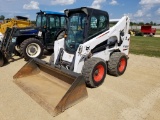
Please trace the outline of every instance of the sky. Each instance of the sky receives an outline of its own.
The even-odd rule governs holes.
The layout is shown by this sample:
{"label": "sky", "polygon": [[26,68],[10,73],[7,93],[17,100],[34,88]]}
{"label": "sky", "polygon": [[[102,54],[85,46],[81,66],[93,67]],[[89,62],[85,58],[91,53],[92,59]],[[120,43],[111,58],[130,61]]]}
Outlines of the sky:
{"label": "sky", "polygon": [[66,9],[82,7],[90,7],[107,11],[109,14],[110,19],[120,19],[122,16],[127,15],[131,18],[131,22],[142,22],[146,23],[151,21],[160,24],[160,0],[0,0],[0,15],[4,15],[6,19],[7,18],[12,18],[15,16],[23,16],[27,17],[31,20],[36,20],[36,13],[40,11],[40,10],[44,10],[62,12]]}

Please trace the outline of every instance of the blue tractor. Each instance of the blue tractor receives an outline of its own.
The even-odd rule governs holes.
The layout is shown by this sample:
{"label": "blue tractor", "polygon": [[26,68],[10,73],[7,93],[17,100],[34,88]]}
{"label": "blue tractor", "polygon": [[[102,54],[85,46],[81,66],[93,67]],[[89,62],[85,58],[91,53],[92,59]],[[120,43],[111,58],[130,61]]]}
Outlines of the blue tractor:
{"label": "blue tractor", "polygon": [[19,28],[15,27],[11,28],[7,28],[7,29],[2,42],[0,46],[0,66],[2,66],[9,61],[7,60],[11,58],[13,53],[16,55],[20,55],[22,57],[27,61],[31,58],[40,58],[43,54],[44,49],[51,51],[53,50],[54,42],[56,40],[63,38],[64,36],[66,24],[66,17],[64,13],[48,11],[41,11],[37,13],[36,22],[36,26],[32,26],[24,28]]}

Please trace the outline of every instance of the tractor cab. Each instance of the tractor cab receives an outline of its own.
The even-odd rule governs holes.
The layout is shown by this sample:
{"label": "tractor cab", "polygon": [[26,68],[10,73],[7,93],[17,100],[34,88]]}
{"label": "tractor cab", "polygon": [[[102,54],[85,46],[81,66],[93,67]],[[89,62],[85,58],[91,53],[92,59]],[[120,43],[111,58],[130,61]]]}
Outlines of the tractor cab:
{"label": "tractor cab", "polygon": [[65,42],[65,48],[67,52],[73,54],[76,52],[79,45],[90,40],[100,34],[109,29],[109,17],[107,12],[95,9],[84,7],[76,9],[65,10],[65,14],[66,14],[68,20],[67,32],[67,36]]}
{"label": "tractor cab", "polygon": [[66,23],[66,18],[64,13],[57,12],[47,11],[41,11],[37,13],[36,24],[36,26],[39,30],[38,36],[42,36],[43,38],[44,44],[48,45],[52,45],[53,47],[54,42],[57,38],[59,34],[63,31],[64,31],[64,30]]}

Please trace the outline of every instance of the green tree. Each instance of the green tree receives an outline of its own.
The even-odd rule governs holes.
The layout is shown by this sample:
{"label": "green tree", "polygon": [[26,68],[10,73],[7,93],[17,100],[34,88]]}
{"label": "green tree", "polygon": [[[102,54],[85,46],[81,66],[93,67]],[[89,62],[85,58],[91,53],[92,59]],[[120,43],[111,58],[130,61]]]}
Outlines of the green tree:
{"label": "green tree", "polygon": [[130,22],[130,25],[133,26],[133,22]]}
{"label": "green tree", "polygon": [[138,25],[144,25],[144,22],[139,22]]}
{"label": "green tree", "polygon": [[150,25],[153,25],[153,22],[151,20]]}
{"label": "green tree", "polygon": [[4,14],[3,16],[2,14],[0,17],[0,20],[4,20],[5,18]]}
{"label": "green tree", "polygon": [[155,26],[158,24],[154,23],[152,24]]}
{"label": "green tree", "polygon": [[31,21],[32,24],[36,25],[36,21]]}

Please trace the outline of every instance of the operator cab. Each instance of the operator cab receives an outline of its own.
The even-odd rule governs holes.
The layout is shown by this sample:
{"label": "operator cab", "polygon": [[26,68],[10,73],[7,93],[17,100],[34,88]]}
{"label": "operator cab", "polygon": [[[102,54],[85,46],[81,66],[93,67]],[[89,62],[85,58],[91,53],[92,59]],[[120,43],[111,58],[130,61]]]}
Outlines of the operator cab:
{"label": "operator cab", "polygon": [[43,37],[45,40],[43,40],[47,43],[45,44],[51,44],[51,45],[55,43],[53,42],[57,39],[57,35],[58,36],[60,32],[64,31],[64,29],[66,25],[66,17],[64,13],[57,12],[47,11],[41,11],[37,13],[36,24],[37,28],[41,31],[42,31]]}
{"label": "operator cab", "polygon": [[81,44],[85,43],[85,42],[90,40],[100,34],[109,29],[109,16],[107,12],[101,10],[84,7],[81,8],[65,10],[65,13],[67,17],[67,23],[68,21],[67,28],[67,34],[66,32],[67,37],[65,39],[65,50],[69,53],[74,54],[79,46]]}

